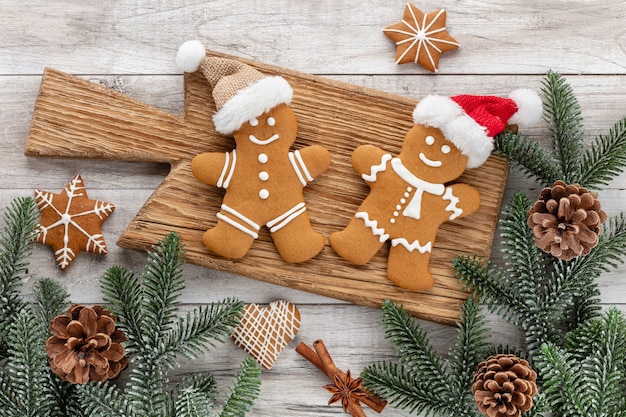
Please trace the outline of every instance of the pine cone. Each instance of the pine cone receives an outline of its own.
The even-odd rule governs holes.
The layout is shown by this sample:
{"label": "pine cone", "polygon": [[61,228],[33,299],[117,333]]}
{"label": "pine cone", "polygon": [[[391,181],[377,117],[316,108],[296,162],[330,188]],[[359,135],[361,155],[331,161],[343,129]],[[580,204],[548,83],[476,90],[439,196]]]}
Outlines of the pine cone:
{"label": "pine cone", "polygon": [[544,188],[529,213],[527,223],[533,230],[536,245],[541,249],[560,259],[567,261],[579,256],[588,254],[598,243],[598,237],[602,231],[602,224],[607,218],[596,195],[577,184],[567,185],[561,181],[556,181],[552,188]]}
{"label": "pine cone", "polygon": [[57,316],[51,321],[50,328],[52,336],[48,338],[45,348],[52,371],[63,379],[73,384],[84,384],[90,380],[98,382],[114,378],[127,366],[127,359],[121,342],[128,340],[122,331],[116,329],[115,322],[109,311],[98,305],[91,308],[76,304],[70,307],[66,314]]}
{"label": "pine cone", "polygon": [[514,355],[506,354],[499,354],[488,358],[478,365],[472,388],[476,403],[481,412],[490,417],[519,417],[521,413],[529,410],[533,405],[533,397],[537,392],[536,380],[537,375],[526,360],[521,359]]}

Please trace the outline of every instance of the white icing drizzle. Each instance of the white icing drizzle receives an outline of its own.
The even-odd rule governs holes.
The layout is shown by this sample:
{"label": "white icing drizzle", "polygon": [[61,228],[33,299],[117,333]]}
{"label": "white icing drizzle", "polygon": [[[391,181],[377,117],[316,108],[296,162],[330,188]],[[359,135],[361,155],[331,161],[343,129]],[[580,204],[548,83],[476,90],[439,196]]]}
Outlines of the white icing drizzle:
{"label": "white icing drizzle", "polygon": [[421,206],[422,198],[424,190],[420,189],[417,189],[412,199],[410,200],[402,214],[406,217],[413,218],[419,220],[421,217]]}
{"label": "white icing drizzle", "polygon": [[230,169],[228,175],[223,184],[223,188],[227,189],[234,173],[236,164],[236,150],[232,150],[232,161]]}
{"label": "white icing drizzle", "polygon": [[273,233],[281,229],[294,219],[306,211],[305,202],[300,202],[286,212],[277,217],[270,221],[265,225],[269,228],[271,233]]}
{"label": "white icing drizzle", "polygon": [[443,165],[442,161],[429,159],[424,153],[420,152],[418,156],[421,161],[426,165],[430,167],[437,168],[442,166]]}
{"label": "white icing drizzle", "polygon": [[227,153],[225,153],[225,160],[223,168],[217,183],[217,187],[222,187],[223,181],[230,163],[230,155],[227,151]]}
{"label": "white icing drizzle", "polygon": [[279,139],[279,134],[276,133],[270,137],[264,140],[261,140],[257,138],[253,135],[249,135],[249,140],[255,144],[260,145],[262,146],[267,145]]}
{"label": "white icing drizzle", "polygon": [[355,217],[363,220],[366,227],[371,228],[373,235],[379,237],[379,242],[384,242],[389,239],[389,235],[385,233],[384,228],[379,228],[376,220],[370,220],[368,212],[356,212]]}
{"label": "white icing drizzle", "polygon": [[255,239],[259,238],[258,237],[258,231],[261,227],[259,225],[234,209],[230,207],[225,204],[221,204],[221,209],[225,212],[235,217],[239,220],[245,223],[249,226],[255,230],[252,230],[246,226],[228,217],[221,213],[217,213],[216,217],[221,220],[227,223],[241,231],[251,236]]}
{"label": "white icing drizzle", "polygon": [[392,159],[392,154],[384,154],[381,159],[380,163],[371,167],[369,175],[365,174],[362,174],[362,178],[366,181],[371,182],[375,182],[377,178],[377,173],[386,171],[386,165],[388,161]]}
{"label": "white icing drizzle", "polygon": [[245,305],[245,310],[240,325],[233,331],[233,341],[254,357],[266,369],[270,369],[282,350],[296,335],[301,325],[295,305],[283,300],[271,302],[267,308],[263,308],[256,304]]}
{"label": "white icing drizzle", "polygon": [[289,152],[288,156],[293,169],[302,185],[305,186],[307,185],[307,182],[303,175],[303,174],[300,170],[298,162],[295,157],[294,152]]}
{"label": "white icing drizzle", "polygon": [[423,245],[420,244],[418,240],[414,240],[413,242],[409,243],[407,239],[403,238],[398,238],[390,240],[393,247],[400,245],[406,248],[409,252],[413,252],[416,248],[422,255],[427,252],[431,252],[432,248],[432,244],[430,241]]}
{"label": "white icing drizzle", "polygon": [[393,158],[391,161],[391,165],[393,169],[400,178],[412,186],[416,188],[415,193],[407,205],[403,213],[404,216],[413,218],[420,219],[421,215],[421,205],[423,193],[425,191],[431,194],[438,195],[443,195],[446,187],[442,184],[435,184],[427,182],[415,176],[404,166],[399,158]]}
{"label": "white icing drizzle", "polygon": [[457,206],[460,201],[459,198],[453,195],[451,187],[447,187],[445,193],[442,198],[451,202],[448,205],[445,210],[448,211],[452,211],[452,213],[449,217],[449,220],[452,220],[462,215],[463,211],[460,207]]}
{"label": "white icing drizzle", "polygon": [[303,173],[306,179],[310,182],[314,180],[314,179],[310,174],[303,159],[299,150],[295,150],[294,154],[298,163],[299,163]]}

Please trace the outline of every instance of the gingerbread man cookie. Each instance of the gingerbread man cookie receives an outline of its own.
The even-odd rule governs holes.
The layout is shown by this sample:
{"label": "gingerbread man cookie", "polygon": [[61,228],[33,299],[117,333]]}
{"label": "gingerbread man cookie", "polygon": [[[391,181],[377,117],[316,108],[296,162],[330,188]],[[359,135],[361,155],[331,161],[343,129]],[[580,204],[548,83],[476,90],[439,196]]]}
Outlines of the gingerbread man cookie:
{"label": "gingerbread man cookie", "polygon": [[352,157],[353,168],[370,185],[370,192],[345,229],[330,236],[330,244],[341,257],[357,265],[365,265],[387,240],[391,242],[386,276],[399,287],[411,290],[426,290],[435,283],[429,269],[430,256],[438,229],[442,223],[470,215],[480,208],[480,195],[473,187],[462,183],[450,184],[464,173],[466,168],[475,168],[485,163],[493,148],[493,136],[505,129],[507,122],[529,124],[541,116],[541,100],[534,92],[527,90],[516,90],[507,98],[488,96],[459,96],[451,97],[429,96],[418,104],[413,113],[414,126],[406,133],[400,154],[395,156],[371,145],[364,145],[355,150]]}
{"label": "gingerbread man cookie", "polygon": [[213,95],[218,110],[213,119],[216,130],[225,135],[233,135],[237,147],[228,153],[209,152],[198,155],[192,161],[192,174],[202,183],[226,189],[215,227],[204,233],[203,243],[211,251],[221,256],[234,259],[243,257],[248,251],[262,226],[266,226],[281,257],[289,263],[304,262],[319,253],[325,245],[325,237],[312,229],[303,196],[303,188],[330,166],[330,153],[319,145],[308,146],[298,150],[290,150],[297,137],[297,120],[289,105],[294,92],[285,79],[278,76],[266,76],[246,64],[234,60],[205,56],[204,47],[195,40],[181,45],[176,62],[186,71],[201,70],[213,88]]}

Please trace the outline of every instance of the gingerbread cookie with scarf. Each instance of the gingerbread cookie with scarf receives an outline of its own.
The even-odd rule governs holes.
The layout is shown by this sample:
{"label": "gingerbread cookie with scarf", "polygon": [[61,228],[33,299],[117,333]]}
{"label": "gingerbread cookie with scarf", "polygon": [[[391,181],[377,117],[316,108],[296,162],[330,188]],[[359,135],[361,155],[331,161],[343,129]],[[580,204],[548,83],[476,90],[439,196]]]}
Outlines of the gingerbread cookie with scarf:
{"label": "gingerbread cookie with scarf", "polygon": [[197,41],[188,41],[179,48],[176,61],[179,67],[188,72],[200,70],[210,83],[217,110],[213,117],[215,129],[223,135],[233,135],[237,147],[229,152],[207,152],[195,156],[192,161],[192,173],[201,183],[226,189],[215,227],[205,232],[202,239],[208,249],[221,256],[234,259],[243,257],[257,238],[261,227],[266,226],[281,257],[288,263],[304,262],[324,249],[326,238],[312,229],[303,196],[303,188],[330,167],[330,153],[318,144],[291,151],[297,135],[297,123],[295,115],[289,105],[294,92],[286,80],[279,76],[267,76],[239,61],[216,57],[207,57],[204,47]]}
{"label": "gingerbread cookie with scarf", "polygon": [[375,255],[386,241],[391,241],[386,276],[399,287],[410,290],[425,290],[433,286],[434,279],[429,271],[431,253],[438,229],[444,222],[467,216],[480,208],[480,194],[468,184],[451,183],[460,177],[466,169],[476,168],[487,160],[493,149],[493,137],[504,130],[508,123],[531,124],[541,116],[542,106],[541,100],[533,91],[521,89],[512,92],[509,98],[461,95],[452,97],[428,96],[415,107],[413,114],[414,125],[405,136],[400,154],[395,156],[371,145],[360,146],[353,152],[352,163],[355,170],[369,184],[370,192],[344,230],[330,235],[330,243],[335,252],[353,264],[364,265]]}

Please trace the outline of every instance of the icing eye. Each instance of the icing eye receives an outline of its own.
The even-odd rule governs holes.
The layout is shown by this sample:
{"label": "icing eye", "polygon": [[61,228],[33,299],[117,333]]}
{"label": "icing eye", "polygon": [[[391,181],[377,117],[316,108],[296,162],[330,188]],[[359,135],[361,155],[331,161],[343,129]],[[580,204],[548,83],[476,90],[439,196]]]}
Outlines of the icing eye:
{"label": "icing eye", "polygon": [[254,118],[249,121],[249,124],[254,127],[258,125],[258,120],[255,118]]}
{"label": "icing eye", "polygon": [[450,146],[446,145],[444,145],[441,147],[441,151],[443,154],[447,154],[450,153],[451,149]]}
{"label": "icing eye", "polygon": [[274,126],[276,122],[274,118],[273,117],[269,117],[267,120],[267,124],[270,126]]}
{"label": "icing eye", "polygon": [[431,145],[433,145],[435,141],[434,137],[430,136],[427,136],[425,139],[425,143],[430,146]]}

